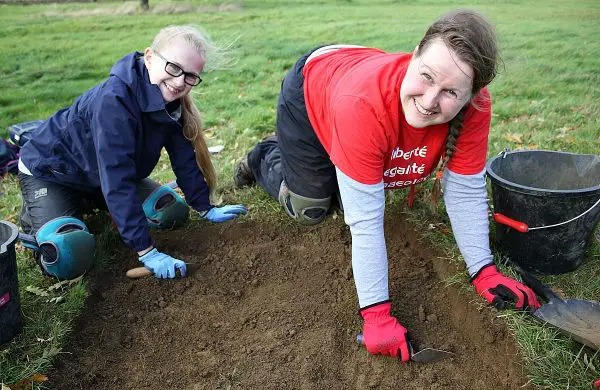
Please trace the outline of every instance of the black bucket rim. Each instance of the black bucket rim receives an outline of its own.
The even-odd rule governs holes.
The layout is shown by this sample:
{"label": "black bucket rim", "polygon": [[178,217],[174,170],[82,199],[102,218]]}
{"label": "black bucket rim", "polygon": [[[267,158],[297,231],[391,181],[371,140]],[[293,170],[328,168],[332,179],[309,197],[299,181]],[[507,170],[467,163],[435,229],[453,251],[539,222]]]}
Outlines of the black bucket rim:
{"label": "black bucket rim", "polygon": [[505,187],[525,194],[545,196],[549,194],[573,196],[582,195],[594,195],[597,191],[600,195],[600,184],[590,187],[579,189],[561,190],[545,189],[527,186],[515,183],[502,178],[491,169],[491,164],[499,158],[503,158],[507,155],[512,154],[536,152],[541,152],[555,154],[586,156],[591,156],[600,157],[596,154],[586,153],[585,154],[579,153],[558,151],[537,149],[529,149],[525,150],[519,150],[502,152],[498,155],[491,158],[486,162],[486,172],[488,176],[490,176],[493,182],[501,183]]}
{"label": "black bucket rim", "polygon": [[1,220],[0,219],[0,223],[8,226],[12,231],[12,232],[9,238],[2,243],[0,245],[0,254],[3,254],[7,252],[9,246],[14,244],[16,242],[18,235],[18,231],[19,233],[18,227],[13,223],[9,221]]}

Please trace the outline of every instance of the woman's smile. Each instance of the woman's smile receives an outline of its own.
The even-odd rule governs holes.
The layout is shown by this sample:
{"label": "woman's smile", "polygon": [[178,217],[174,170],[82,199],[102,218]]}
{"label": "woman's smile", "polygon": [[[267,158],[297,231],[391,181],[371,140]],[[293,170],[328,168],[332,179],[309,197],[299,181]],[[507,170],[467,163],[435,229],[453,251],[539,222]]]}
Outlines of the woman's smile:
{"label": "woman's smile", "polygon": [[408,124],[416,128],[420,128],[450,122],[469,101],[471,97],[473,70],[469,65],[462,61],[440,40],[436,40],[421,50],[416,50],[410,63],[400,89],[400,99],[404,115]]}

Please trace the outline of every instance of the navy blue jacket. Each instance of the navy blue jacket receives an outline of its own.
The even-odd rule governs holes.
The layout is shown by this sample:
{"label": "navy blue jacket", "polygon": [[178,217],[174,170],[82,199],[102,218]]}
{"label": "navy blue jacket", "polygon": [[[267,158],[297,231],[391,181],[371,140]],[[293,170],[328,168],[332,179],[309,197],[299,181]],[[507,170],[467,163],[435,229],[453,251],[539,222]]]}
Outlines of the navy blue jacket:
{"label": "navy blue jacket", "polygon": [[199,212],[210,208],[208,187],[196,162],[193,146],[183,135],[183,127],[167,113],[162,95],[157,85],[151,84],[141,53],[136,52],[126,56],[114,65],[107,80],[84,93],[69,107],[58,111],[32,134],[32,139],[22,147],[20,159],[36,178],[54,182],[91,192],[101,190],[110,212],[124,241],[134,249],[140,251],[152,245],[146,218],[136,192],[136,182],[149,176],[159,160],[162,148],[166,148],[179,186],[185,195],[187,204]]}

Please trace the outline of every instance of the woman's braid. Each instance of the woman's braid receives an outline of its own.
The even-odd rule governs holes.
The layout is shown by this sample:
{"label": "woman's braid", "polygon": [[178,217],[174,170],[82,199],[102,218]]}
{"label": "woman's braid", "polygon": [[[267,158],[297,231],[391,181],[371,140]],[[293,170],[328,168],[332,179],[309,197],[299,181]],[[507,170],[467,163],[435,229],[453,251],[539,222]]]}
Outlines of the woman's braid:
{"label": "woman's braid", "polygon": [[449,129],[446,141],[446,146],[445,155],[439,168],[436,175],[432,191],[432,206],[435,211],[441,192],[441,181],[443,173],[448,164],[449,161],[456,149],[456,142],[462,127],[466,108],[463,108],[449,123]]}

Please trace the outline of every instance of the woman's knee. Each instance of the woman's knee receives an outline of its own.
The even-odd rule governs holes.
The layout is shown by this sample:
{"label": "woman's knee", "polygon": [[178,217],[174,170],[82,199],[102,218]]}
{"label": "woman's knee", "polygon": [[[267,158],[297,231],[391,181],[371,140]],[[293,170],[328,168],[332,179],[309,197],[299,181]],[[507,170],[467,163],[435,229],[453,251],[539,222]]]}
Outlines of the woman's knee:
{"label": "woman's knee", "polygon": [[289,190],[284,180],[281,185],[278,200],[288,215],[302,225],[311,226],[321,223],[325,218],[331,204],[331,196],[324,198],[312,198],[293,193],[293,192]]}

